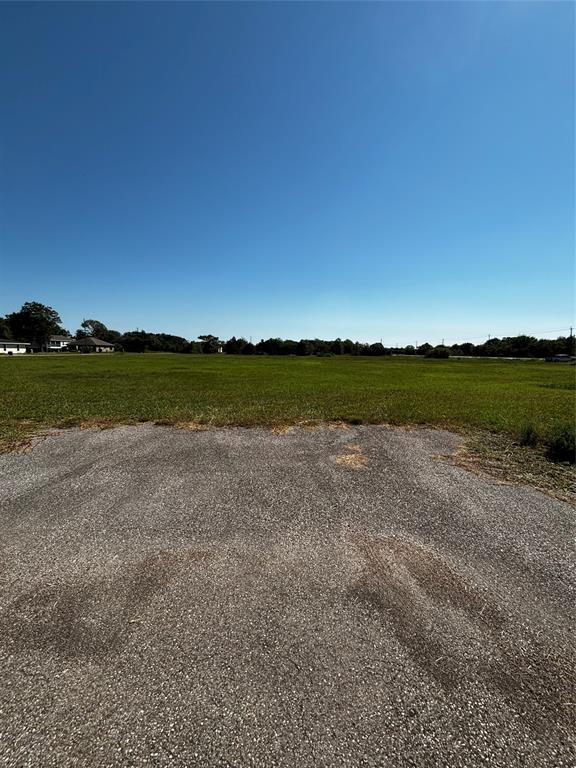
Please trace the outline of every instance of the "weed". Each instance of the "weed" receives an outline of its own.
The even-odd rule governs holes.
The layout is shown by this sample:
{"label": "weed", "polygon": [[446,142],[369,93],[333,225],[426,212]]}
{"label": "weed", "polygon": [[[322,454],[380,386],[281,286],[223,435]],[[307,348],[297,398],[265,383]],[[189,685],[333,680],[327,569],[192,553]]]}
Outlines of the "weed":
{"label": "weed", "polygon": [[556,427],[552,432],[547,442],[547,455],[549,459],[555,462],[565,462],[572,464],[576,463],[576,425],[567,423]]}
{"label": "weed", "polygon": [[539,437],[538,432],[534,426],[531,422],[527,422],[522,425],[520,429],[519,436],[519,441],[520,445],[533,447],[538,444]]}

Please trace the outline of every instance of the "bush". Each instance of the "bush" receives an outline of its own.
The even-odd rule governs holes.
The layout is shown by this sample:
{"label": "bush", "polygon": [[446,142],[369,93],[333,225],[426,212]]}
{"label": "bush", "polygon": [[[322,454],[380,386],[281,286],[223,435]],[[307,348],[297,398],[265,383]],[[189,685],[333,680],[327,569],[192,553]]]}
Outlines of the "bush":
{"label": "bush", "polygon": [[551,434],[548,442],[547,455],[550,460],[557,462],[567,462],[573,465],[576,461],[576,425],[566,423],[566,424],[556,427]]}
{"label": "bush", "polygon": [[519,441],[520,445],[525,446],[529,446],[533,447],[537,445],[539,437],[538,433],[533,424],[529,423],[524,423],[520,429],[519,436]]}

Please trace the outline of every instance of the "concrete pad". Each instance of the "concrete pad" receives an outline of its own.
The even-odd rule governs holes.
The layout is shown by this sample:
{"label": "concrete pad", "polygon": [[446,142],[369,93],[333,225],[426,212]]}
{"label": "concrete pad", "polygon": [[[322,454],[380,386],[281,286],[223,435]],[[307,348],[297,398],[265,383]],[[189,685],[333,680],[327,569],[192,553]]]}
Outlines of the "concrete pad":
{"label": "concrete pad", "polygon": [[54,432],[27,454],[0,455],[0,764],[4,766],[435,766],[565,766],[574,764],[574,654],[571,636],[575,592],[572,508],[532,489],[501,484],[468,473],[439,457],[456,449],[460,438],[447,432],[369,427],[296,429],[280,435],[264,430],[231,429],[196,432],[164,427],[142,426]]}

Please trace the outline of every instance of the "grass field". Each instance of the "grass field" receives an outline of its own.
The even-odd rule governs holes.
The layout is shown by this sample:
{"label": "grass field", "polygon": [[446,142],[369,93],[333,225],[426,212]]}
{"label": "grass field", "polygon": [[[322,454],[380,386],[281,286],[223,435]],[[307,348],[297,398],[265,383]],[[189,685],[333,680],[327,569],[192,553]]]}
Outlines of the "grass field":
{"label": "grass field", "polygon": [[515,435],[524,422],[531,422],[543,437],[557,424],[574,421],[575,368],[538,362],[479,360],[433,360],[406,358],[307,358],[200,356],[161,354],[76,355],[55,355],[0,358],[0,438],[5,444],[46,426],[68,426],[90,422],[197,422],[215,425],[261,425],[274,426],[302,422],[337,421],[406,424],[427,424],[479,428]]}

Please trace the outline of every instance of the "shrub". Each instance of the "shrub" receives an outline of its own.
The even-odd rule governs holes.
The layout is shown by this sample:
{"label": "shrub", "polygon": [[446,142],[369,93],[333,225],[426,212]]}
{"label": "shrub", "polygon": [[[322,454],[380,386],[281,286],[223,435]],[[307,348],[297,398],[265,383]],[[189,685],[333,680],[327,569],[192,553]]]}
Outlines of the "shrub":
{"label": "shrub", "polygon": [[519,436],[519,441],[520,445],[525,446],[529,446],[533,447],[537,445],[539,437],[536,429],[532,423],[524,423],[520,429]]}
{"label": "shrub", "polygon": [[576,425],[566,423],[555,428],[548,439],[547,455],[550,460],[557,462],[567,462],[573,465],[576,461]]}

